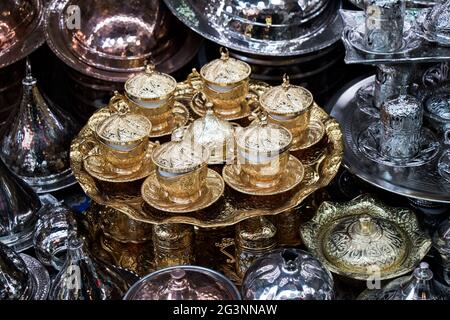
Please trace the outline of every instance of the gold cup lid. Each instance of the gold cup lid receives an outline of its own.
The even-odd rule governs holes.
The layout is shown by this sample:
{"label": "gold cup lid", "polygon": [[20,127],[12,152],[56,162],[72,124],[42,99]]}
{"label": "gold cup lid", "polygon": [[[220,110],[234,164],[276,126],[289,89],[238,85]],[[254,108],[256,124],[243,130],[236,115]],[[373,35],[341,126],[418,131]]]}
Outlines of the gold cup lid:
{"label": "gold cup lid", "polygon": [[206,103],[206,112],[205,116],[194,121],[188,128],[184,138],[186,140],[191,139],[195,143],[202,145],[210,150],[211,154],[210,163],[221,163],[225,160],[226,154],[221,154],[215,155],[214,151],[223,150],[225,146],[234,149],[234,143],[235,127],[229,122],[219,119],[214,113],[212,103]]}
{"label": "gold cup lid", "polygon": [[246,63],[242,61],[229,57],[228,49],[222,47],[220,50],[221,55],[220,59],[213,60],[201,68],[200,73],[203,78],[207,81],[213,84],[221,86],[226,86],[233,85],[245,80],[250,76],[251,72],[251,67]]}
{"label": "gold cup lid", "polygon": [[178,128],[172,135],[172,141],[159,146],[152,155],[153,162],[157,165],[158,168],[166,172],[178,174],[191,172],[205,165],[208,163],[210,154],[207,148],[203,146],[193,142],[189,139],[187,140],[183,139],[184,132],[184,128]]}
{"label": "gold cup lid", "polygon": [[124,97],[116,92],[114,96],[111,99],[108,107],[110,107],[111,115],[100,121],[96,128],[96,134],[101,141],[109,145],[127,146],[135,144],[140,142],[147,137],[148,137],[151,132],[152,124],[145,116],[130,113],[130,109]]}
{"label": "gold cup lid", "polygon": [[236,140],[238,147],[252,154],[263,155],[270,157],[280,154],[286,151],[291,147],[293,138],[289,130],[279,125],[270,123],[267,120],[267,115],[263,113],[258,120],[248,127],[241,130],[237,136]]}
{"label": "gold cup lid", "polygon": [[408,241],[399,227],[392,222],[372,216],[369,214],[363,214],[339,219],[329,227],[324,238],[323,249],[326,256],[343,270],[354,272],[366,272],[375,266],[382,271],[401,265],[403,261],[408,253]]}
{"label": "gold cup lid", "polygon": [[265,92],[260,98],[260,103],[263,109],[271,115],[294,117],[300,115],[309,110],[313,106],[314,100],[312,93],[303,87],[292,85],[290,84],[288,75],[284,75],[283,80],[283,84],[272,88]]}
{"label": "gold cup lid", "polygon": [[390,207],[368,195],[362,195],[347,203],[339,203],[323,202],[318,209],[314,217],[300,228],[302,239],[308,249],[312,253],[332,272],[355,279],[365,280],[377,277],[382,280],[398,277],[412,271],[427,253],[431,245],[431,240],[420,228],[417,218],[410,209]]}
{"label": "gold cup lid", "polygon": [[155,66],[151,64],[147,64],[144,72],[136,74],[126,81],[125,88],[126,95],[132,100],[151,101],[163,100],[167,98],[176,90],[177,82],[173,77],[167,74],[156,71]]}

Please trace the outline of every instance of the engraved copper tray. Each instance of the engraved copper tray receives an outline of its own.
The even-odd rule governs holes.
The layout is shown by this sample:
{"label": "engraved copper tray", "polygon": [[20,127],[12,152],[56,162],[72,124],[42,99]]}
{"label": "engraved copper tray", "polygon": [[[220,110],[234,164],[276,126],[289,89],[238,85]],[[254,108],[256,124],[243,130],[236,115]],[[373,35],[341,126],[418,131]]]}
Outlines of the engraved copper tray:
{"label": "engraved copper tray", "polygon": [[[138,181],[131,186],[123,187],[118,184],[105,186],[102,182],[95,179],[86,172],[83,166],[83,159],[96,144],[93,132],[86,126],[82,129],[77,137],[73,140],[70,153],[72,169],[76,178],[88,196],[92,198],[97,203],[111,207],[124,213],[132,219],[150,224],[181,223],[207,228],[223,227],[232,225],[249,218],[264,215],[276,215],[297,206],[307,197],[316,191],[328,185],[338,172],[343,156],[343,147],[342,132],[336,120],[332,118],[322,109],[316,106],[312,110],[312,118],[324,122],[328,143],[323,146],[325,151],[319,161],[310,166],[305,166],[305,176],[302,182],[297,187],[283,194],[272,196],[254,196],[241,194],[226,186],[223,197],[214,205],[206,209],[192,213],[180,214],[173,214],[159,211],[146,204],[140,195],[139,190],[143,181]],[[177,99],[186,99],[189,89],[177,95]],[[221,172],[221,167],[215,168]]]}

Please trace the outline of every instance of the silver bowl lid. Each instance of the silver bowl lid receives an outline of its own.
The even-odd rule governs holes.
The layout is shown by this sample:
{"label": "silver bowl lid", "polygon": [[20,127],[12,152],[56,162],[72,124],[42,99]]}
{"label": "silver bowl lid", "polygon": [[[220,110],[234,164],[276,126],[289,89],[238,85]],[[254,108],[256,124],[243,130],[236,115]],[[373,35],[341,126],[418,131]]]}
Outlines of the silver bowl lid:
{"label": "silver bowl lid", "polygon": [[22,59],[39,47],[46,40],[43,34],[44,16],[44,4],[43,0],[2,0],[0,4],[0,69]]}
{"label": "silver bowl lid", "polygon": [[247,300],[329,300],[334,298],[333,280],[332,276],[328,270],[316,259],[310,254],[304,251],[297,249],[286,248],[276,250],[263,256],[254,262],[247,271],[243,281],[242,292],[243,298]]}
{"label": "silver bowl lid", "polygon": [[320,50],[333,44],[340,38],[343,26],[337,10],[341,7],[341,1],[318,0],[304,1],[285,0],[273,1],[266,0],[262,1],[248,0],[244,1],[232,0],[165,0],[166,4],[177,17],[190,28],[210,40],[234,50],[264,56],[291,56],[305,54]]}

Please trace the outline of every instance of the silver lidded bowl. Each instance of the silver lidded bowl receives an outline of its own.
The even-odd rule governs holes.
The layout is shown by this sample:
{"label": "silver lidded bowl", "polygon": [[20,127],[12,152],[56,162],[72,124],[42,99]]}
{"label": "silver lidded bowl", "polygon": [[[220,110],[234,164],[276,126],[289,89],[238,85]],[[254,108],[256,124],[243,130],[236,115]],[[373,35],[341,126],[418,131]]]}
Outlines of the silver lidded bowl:
{"label": "silver lidded bowl", "polygon": [[171,73],[181,68],[196,54],[201,41],[197,36],[177,22],[159,0],[138,0],[130,1],[100,0],[96,1],[76,0],[53,0],[49,5],[46,16],[46,36],[50,47],[60,59],[72,68],[82,73],[102,80],[118,82],[125,82],[131,74],[144,70],[144,61],[151,60],[161,72]]}
{"label": "silver lidded bowl", "polygon": [[46,40],[43,33],[44,17],[44,0],[2,0],[0,3],[0,69],[22,59],[39,47]]}
{"label": "silver lidded bowl", "polygon": [[35,259],[27,255],[23,254],[19,255],[10,248],[0,243],[0,300],[45,300],[48,294],[50,285],[50,278],[48,273],[44,267]]}
{"label": "silver lidded bowl", "polygon": [[339,39],[343,28],[341,19],[337,15],[342,1],[320,0],[301,1],[289,0],[272,1],[268,0],[259,1],[219,0],[165,0],[166,4],[179,19],[193,30],[210,40],[234,50],[265,56],[294,56],[314,52],[329,46]]}
{"label": "silver lidded bowl", "polygon": [[157,271],[146,276],[132,286],[125,296],[123,300],[240,300],[240,296],[239,292],[233,283],[222,275],[212,270],[206,268],[195,266],[176,266]]}
{"label": "silver lidded bowl", "polygon": [[279,249],[267,254],[255,261],[246,273],[243,282],[242,289],[243,299],[248,300],[330,300],[334,298],[333,279],[329,271],[315,258],[310,254],[304,251],[297,249],[286,248],[284,249]]}

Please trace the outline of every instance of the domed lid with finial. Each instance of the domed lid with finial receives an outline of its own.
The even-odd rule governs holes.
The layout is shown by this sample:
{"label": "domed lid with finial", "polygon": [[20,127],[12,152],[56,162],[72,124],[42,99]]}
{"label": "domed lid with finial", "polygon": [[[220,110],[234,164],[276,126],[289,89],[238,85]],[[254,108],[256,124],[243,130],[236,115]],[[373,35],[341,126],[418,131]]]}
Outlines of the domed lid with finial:
{"label": "domed lid with finial", "polygon": [[219,119],[214,113],[213,108],[213,104],[208,102],[205,105],[207,111],[204,117],[198,119],[193,122],[186,131],[184,139],[187,140],[191,139],[194,143],[202,145],[210,150],[211,155],[210,157],[209,164],[217,164],[222,163],[227,160],[228,152],[223,150],[229,149],[229,153],[230,155],[234,154],[234,143],[235,127],[229,122]]}
{"label": "domed lid with finial", "polygon": [[330,300],[334,298],[334,287],[333,279],[330,273],[318,260],[309,253],[298,249],[289,248],[275,250],[262,256],[253,263],[247,271],[244,278],[242,288],[243,298],[247,300]]}
{"label": "domed lid with finial", "polygon": [[239,84],[241,82],[248,79],[251,73],[251,69],[249,65],[242,61],[229,57],[229,52],[227,48],[220,48],[221,58],[212,61],[207,64],[201,68],[200,73],[203,78],[210,83],[221,86],[226,86]]}
{"label": "domed lid with finial", "polygon": [[156,148],[152,155],[153,161],[160,170],[170,173],[178,174],[191,172],[203,166],[207,165],[210,155],[208,149],[201,145],[194,142],[189,139],[185,140],[184,137],[185,128],[177,128],[172,135],[172,141],[164,144]]}
{"label": "domed lid with finial", "polygon": [[313,95],[306,89],[302,87],[290,84],[289,77],[285,74],[283,77],[283,83],[282,85],[271,88],[261,95],[260,99],[260,103],[263,109],[271,115],[287,117],[295,117],[302,114],[311,108],[314,102]]}
{"label": "domed lid with finial", "polygon": [[248,127],[241,130],[236,138],[237,146],[241,149],[252,154],[270,157],[278,155],[288,150],[292,144],[292,135],[289,130],[279,125],[270,123],[268,121],[267,114],[263,111],[254,123]]}
{"label": "domed lid with finial", "polygon": [[154,65],[150,63],[146,63],[146,67],[145,72],[139,73],[131,77],[125,84],[125,90],[127,97],[135,101],[152,101],[163,100],[167,98],[176,90],[177,82],[173,77],[167,74],[156,71]]}
{"label": "domed lid with finial", "polygon": [[150,121],[144,116],[137,114],[132,114],[128,105],[124,97],[117,92],[114,95],[111,99],[109,105],[111,115],[102,120],[96,127],[96,133],[100,140],[107,145],[122,146],[133,146],[143,141],[150,134],[152,126]]}

